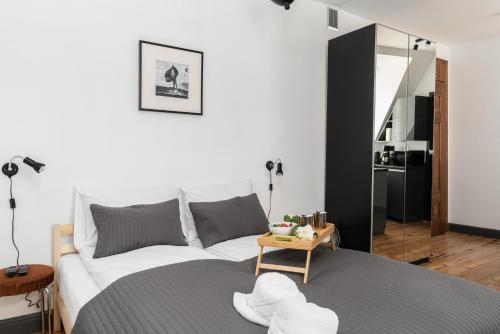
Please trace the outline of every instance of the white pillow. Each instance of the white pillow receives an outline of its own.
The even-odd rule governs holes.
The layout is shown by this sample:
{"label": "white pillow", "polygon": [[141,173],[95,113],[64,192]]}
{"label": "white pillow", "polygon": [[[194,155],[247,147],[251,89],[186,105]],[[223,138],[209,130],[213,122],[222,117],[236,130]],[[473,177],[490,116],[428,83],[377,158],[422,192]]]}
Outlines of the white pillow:
{"label": "white pillow", "polygon": [[178,198],[179,202],[180,217],[184,234],[187,235],[184,220],[184,210],[179,187],[169,186],[164,187],[136,189],[112,189],[114,190],[76,188],[74,220],[74,243],[76,248],[80,253],[85,252],[86,249],[95,247],[97,240],[97,232],[90,209],[90,204],[97,204],[107,206],[113,206],[117,207],[141,204],[152,204],[159,203]]}
{"label": "white pillow", "polygon": [[202,187],[182,187],[182,191],[185,213],[185,223],[187,231],[187,239],[191,242],[195,241],[198,237],[193,217],[188,204],[191,202],[209,202],[225,200],[239,196],[246,196],[252,193],[252,184],[250,180],[245,180],[221,185]]}

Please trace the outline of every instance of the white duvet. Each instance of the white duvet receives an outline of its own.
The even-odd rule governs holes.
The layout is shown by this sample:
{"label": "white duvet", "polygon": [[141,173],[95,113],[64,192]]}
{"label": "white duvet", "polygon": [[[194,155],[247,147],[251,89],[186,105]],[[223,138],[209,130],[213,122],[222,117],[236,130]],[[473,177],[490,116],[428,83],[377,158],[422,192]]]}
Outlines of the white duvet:
{"label": "white duvet", "polygon": [[[233,239],[218,243],[205,249],[207,251],[223,259],[233,261],[243,261],[254,257],[258,255],[259,251],[259,247],[257,244],[257,239],[261,235],[253,235],[234,239]],[[201,242],[198,238],[190,244],[195,245],[201,248]],[[266,247],[262,250],[266,253],[277,249],[278,248]]]}
{"label": "white duvet", "polygon": [[202,259],[218,259],[220,258],[211,253],[197,247],[191,246],[178,246],[161,245],[143,248],[120,254],[97,259],[92,259],[94,248],[85,248],[80,254],[83,263],[89,273],[94,279],[100,288],[104,289],[118,279],[124,277],[133,273],[157,267],[188,261]]}

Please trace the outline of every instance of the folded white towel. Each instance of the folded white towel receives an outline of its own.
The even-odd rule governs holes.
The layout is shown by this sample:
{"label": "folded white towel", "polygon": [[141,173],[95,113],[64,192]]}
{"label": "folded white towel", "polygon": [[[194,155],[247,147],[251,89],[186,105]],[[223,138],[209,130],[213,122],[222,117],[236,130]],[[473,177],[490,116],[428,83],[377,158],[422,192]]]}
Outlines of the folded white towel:
{"label": "folded white towel", "polygon": [[294,302],[284,299],[279,305],[275,314],[272,318],[268,333],[269,334],[336,334],[338,330],[339,321],[336,313],[329,309],[323,308],[311,303]]}
{"label": "folded white towel", "polygon": [[236,310],[247,320],[269,328],[271,319],[275,313],[281,301],[286,299],[288,303],[305,303],[307,298],[299,291],[295,283],[291,279],[284,275],[279,273],[266,273],[258,277],[253,290],[252,294],[244,294],[236,292],[233,298],[233,303]]}
{"label": "folded white towel", "polygon": [[338,330],[339,321],[335,312],[312,303],[307,303],[305,297],[299,290],[296,284],[291,279],[284,275],[279,273],[265,273],[258,278],[251,294],[234,293],[233,302],[235,309],[247,320],[269,328],[268,334],[335,334]]}

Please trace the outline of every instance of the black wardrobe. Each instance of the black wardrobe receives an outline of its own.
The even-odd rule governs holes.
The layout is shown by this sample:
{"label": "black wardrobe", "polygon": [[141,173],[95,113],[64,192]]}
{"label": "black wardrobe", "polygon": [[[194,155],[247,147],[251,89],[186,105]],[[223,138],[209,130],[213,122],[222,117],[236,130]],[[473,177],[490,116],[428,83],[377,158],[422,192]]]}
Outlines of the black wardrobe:
{"label": "black wardrobe", "polygon": [[[411,262],[430,256],[430,222],[426,213],[430,199],[424,196],[430,180],[416,181],[414,175],[421,175],[423,179],[432,163],[432,135],[433,101],[435,74],[435,43],[388,28],[374,24],[330,40],[328,50],[328,67],[325,207],[331,221],[335,223],[340,234],[340,247],[368,252],[372,252],[381,236],[387,239],[393,238],[391,231],[401,232],[401,260]],[[416,245],[416,240],[409,240],[411,236],[418,234],[426,243],[428,234],[429,252],[420,243],[419,248],[426,250],[420,255],[405,245]],[[388,147],[392,150],[389,161],[376,162]],[[395,206],[401,206],[400,219],[389,216]],[[394,174],[402,185],[398,188],[393,186]]]}
{"label": "black wardrobe", "polygon": [[325,206],[330,218],[334,221],[341,237],[341,247],[369,252],[371,248],[372,181],[374,87],[375,75],[376,26],[372,25],[329,41],[328,62],[327,117]]}

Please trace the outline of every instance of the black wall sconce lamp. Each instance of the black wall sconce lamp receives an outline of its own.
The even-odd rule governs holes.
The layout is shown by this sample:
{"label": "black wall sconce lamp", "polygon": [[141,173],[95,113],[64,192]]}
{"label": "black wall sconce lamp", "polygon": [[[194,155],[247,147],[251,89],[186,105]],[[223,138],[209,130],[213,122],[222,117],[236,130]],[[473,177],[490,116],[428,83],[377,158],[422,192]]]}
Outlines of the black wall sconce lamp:
{"label": "black wall sconce lamp", "polygon": [[10,159],[9,163],[4,164],[2,168],[2,173],[10,178],[18,173],[19,169],[19,168],[13,161],[17,159],[21,159],[25,164],[31,167],[38,173],[42,172],[45,168],[45,164],[37,162],[32,159],[28,157],[16,156],[14,156],[14,157]]}
{"label": "black wall sconce lamp", "polygon": [[16,204],[15,200],[13,196],[13,184],[12,177],[16,175],[19,170],[19,166],[12,162],[18,159],[23,161],[27,165],[31,167],[38,173],[42,172],[45,168],[45,164],[36,161],[28,157],[15,156],[10,159],[10,161],[2,166],[2,173],[8,177],[10,181],[10,197],[9,201],[10,207],[12,211],[11,232],[12,244],[16,250],[17,254],[16,266],[12,266],[6,269],[6,273],[8,277],[12,277],[17,274],[22,276],[27,274],[29,270],[29,265],[19,265],[19,260],[20,252],[18,247],[15,242],[14,234],[15,220],[15,214]]}
{"label": "black wall sconce lamp", "polygon": [[272,194],[273,190],[272,173],[273,168],[274,170],[275,165],[277,165],[276,174],[277,176],[281,176],[284,174],[283,171],[283,164],[280,158],[275,161],[267,161],[266,164],[266,168],[269,172],[269,208],[267,216],[269,220],[272,206]]}
{"label": "black wall sconce lamp", "polygon": [[275,166],[276,164],[277,166],[276,176],[282,176],[283,174],[282,164],[281,159],[277,159],[275,162],[271,161],[266,162],[266,167],[270,173],[271,173]]}

